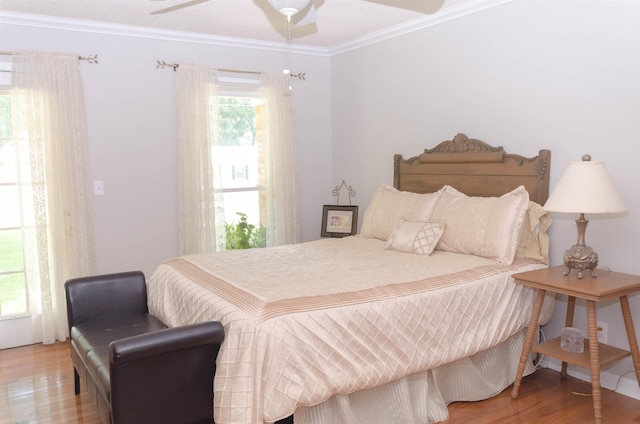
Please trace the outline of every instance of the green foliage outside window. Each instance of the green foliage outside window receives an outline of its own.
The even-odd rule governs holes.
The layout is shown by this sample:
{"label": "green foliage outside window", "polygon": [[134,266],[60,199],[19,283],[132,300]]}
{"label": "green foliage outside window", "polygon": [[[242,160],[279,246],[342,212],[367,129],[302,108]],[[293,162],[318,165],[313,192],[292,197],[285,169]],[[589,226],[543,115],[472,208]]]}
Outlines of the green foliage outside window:
{"label": "green foliage outside window", "polygon": [[246,249],[266,246],[266,228],[261,224],[256,227],[255,225],[247,223],[247,215],[240,212],[235,213],[240,216],[240,221],[237,223],[225,223],[226,241],[226,250]]}
{"label": "green foliage outside window", "polygon": [[12,127],[11,123],[12,119],[11,110],[11,101],[10,96],[0,93],[0,149],[7,141],[3,140],[12,137]]}
{"label": "green foliage outside window", "polygon": [[250,98],[230,97],[218,97],[219,126],[218,131],[220,139],[219,140],[220,145],[237,145],[239,140],[247,140],[247,144],[254,145],[256,137],[256,126],[255,122],[256,114],[256,108],[252,103]]}

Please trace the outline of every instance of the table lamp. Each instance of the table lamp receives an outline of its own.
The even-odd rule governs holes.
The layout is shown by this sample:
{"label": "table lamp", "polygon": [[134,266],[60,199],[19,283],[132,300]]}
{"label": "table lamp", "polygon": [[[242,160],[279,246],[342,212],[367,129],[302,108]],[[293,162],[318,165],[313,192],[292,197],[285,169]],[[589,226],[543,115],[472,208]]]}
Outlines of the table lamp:
{"label": "table lamp", "polygon": [[546,211],[564,213],[576,213],[580,214],[576,221],[578,234],[577,243],[565,251],[563,257],[564,263],[567,268],[563,275],[569,275],[572,269],[576,269],[581,280],[583,270],[589,270],[592,277],[597,277],[596,269],[598,262],[598,255],[590,246],[585,245],[585,232],[588,222],[585,218],[585,214],[607,214],[622,213],[628,210],[616,189],[603,161],[591,161],[590,155],[584,155],[581,161],[571,162],[543,207]]}

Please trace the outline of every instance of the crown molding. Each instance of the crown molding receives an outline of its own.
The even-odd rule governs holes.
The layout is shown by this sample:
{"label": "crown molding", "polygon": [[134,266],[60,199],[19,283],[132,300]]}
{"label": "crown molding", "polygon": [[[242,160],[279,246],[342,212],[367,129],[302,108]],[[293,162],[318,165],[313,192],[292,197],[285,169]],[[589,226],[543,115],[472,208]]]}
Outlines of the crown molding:
{"label": "crown molding", "polygon": [[293,53],[324,56],[329,55],[328,48],[293,44],[289,47],[284,43],[271,42],[233,37],[216,36],[212,35],[128,25],[64,18],[4,11],[0,11],[0,24],[23,26],[98,34],[130,37],[203,44],[239,48],[254,49],[281,52],[289,51]]}
{"label": "crown molding", "polygon": [[232,37],[227,37],[196,33],[100,22],[4,11],[0,11],[0,24],[4,24],[71,31],[99,34],[203,44],[239,48],[252,49],[322,56],[331,56],[360,48],[416,31],[513,1],[514,0],[478,0],[443,9],[437,15],[429,15],[392,27],[363,36],[342,44],[331,47],[317,47],[294,43],[289,46],[284,43],[268,42],[257,40]]}
{"label": "crown molding", "polygon": [[331,56],[360,48],[426,28],[501,5],[507,3],[514,1],[512,0],[477,0],[468,4],[463,4],[444,9],[439,12],[435,15],[427,15],[408,22],[366,35],[342,44],[329,48],[329,55]]}

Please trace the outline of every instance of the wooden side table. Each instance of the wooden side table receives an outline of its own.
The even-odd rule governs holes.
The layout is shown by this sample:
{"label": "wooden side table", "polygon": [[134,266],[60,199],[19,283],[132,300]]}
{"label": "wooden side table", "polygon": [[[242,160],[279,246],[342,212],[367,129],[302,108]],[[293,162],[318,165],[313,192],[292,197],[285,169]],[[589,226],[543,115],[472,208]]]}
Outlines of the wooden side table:
{"label": "wooden side table", "polygon": [[[513,399],[517,398],[525,366],[531,350],[562,360],[561,378],[566,378],[568,363],[590,369],[595,422],[600,424],[602,420],[601,401],[600,369],[631,355],[637,379],[640,383],[640,354],[627,295],[640,291],[640,276],[598,269],[598,277],[587,276],[581,280],[576,277],[562,275],[566,268],[562,266],[553,267],[512,275],[516,283],[538,289],[520,361],[511,395]],[[538,325],[542,305],[547,291],[568,295],[568,303],[565,323],[567,327],[572,327],[576,298],[586,299],[587,304],[588,334],[585,343],[584,353],[573,353],[562,350],[560,346],[560,336],[533,347],[533,341]],[[630,347],[630,351],[625,350],[597,342],[597,333],[596,302],[618,297],[621,308]]]}

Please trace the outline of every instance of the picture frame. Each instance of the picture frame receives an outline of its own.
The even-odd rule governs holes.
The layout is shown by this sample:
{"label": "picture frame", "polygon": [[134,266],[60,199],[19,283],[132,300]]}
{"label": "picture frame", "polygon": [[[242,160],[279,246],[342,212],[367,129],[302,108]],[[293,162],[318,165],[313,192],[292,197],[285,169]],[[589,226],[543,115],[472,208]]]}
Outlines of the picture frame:
{"label": "picture frame", "polygon": [[357,228],[358,206],[327,205],[323,205],[321,232],[321,237],[344,237],[356,234]]}

